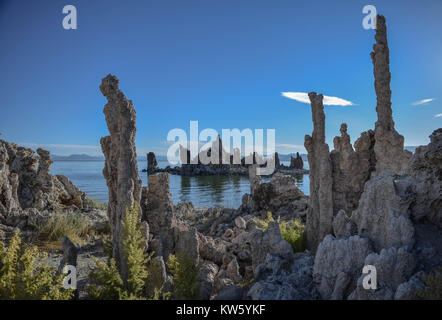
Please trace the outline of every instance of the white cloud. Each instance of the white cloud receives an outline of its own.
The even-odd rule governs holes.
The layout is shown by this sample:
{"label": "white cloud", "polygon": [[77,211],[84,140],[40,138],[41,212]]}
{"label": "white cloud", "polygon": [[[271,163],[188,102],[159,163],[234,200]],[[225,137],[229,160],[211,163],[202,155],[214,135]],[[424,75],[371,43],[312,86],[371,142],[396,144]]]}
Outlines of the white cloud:
{"label": "white cloud", "polygon": [[[323,100],[323,104],[325,105],[342,106],[350,106],[354,105],[354,103],[350,101],[340,98],[336,97],[324,96]],[[285,97],[291,99],[304,103],[310,104],[310,100],[308,96],[308,93],[298,92],[282,92],[281,94]]]}
{"label": "white cloud", "polygon": [[442,117],[442,113],[438,114],[437,114],[433,117],[437,118]]}
{"label": "white cloud", "polygon": [[415,106],[428,104],[429,103],[437,99],[434,98],[430,98],[428,99],[424,99],[417,101],[411,104]]}
{"label": "white cloud", "polygon": [[295,149],[301,149],[305,147],[302,145],[288,144],[280,143],[276,143],[276,147],[286,148]]}

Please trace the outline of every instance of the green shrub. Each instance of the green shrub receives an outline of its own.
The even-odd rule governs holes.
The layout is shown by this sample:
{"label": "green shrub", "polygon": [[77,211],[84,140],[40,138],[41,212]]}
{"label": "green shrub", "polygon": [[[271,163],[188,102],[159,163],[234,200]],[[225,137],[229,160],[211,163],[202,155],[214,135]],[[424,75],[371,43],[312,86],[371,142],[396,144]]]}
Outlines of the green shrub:
{"label": "green shrub", "polygon": [[93,256],[93,258],[96,264],[96,268],[90,272],[89,277],[94,283],[87,288],[91,299],[108,300],[127,300],[156,299],[162,298],[161,293],[162,288],[156,288],[152,291],[154,296],[149,296],[145,293],[149,292],[148,288],[152,285],[151,277],[148,271],[149,266],[151,263],[151,256],[145,252],[145,241],[138,223],[139,219],[139,214],[138,209],[135,208],[126,210],[126,215],[122,225],[122,240],[124,253],[127,259],[128,273],[128,277],[126,281],[122,280],[114,259],[111,256],[106,263]]}
{"label": "green shrub", "polygon": [[422,299],[429,300],[442,300],[442,267],[438,267],[432,272],[428,274],[423,276],[422,279],[426,287],[425,289],[419,290],[416,292],[418,297]]}
{"label": "green shrub", "polygon": [[71,299],[73,295],[73,290],[66,290],[62,288],[64,275],[57,275],[55,269],[50,268],[46,263],[40,262],[47,257],[39,252],[36,246],[29,247],[22,243],[19,231],[17,231],[12,238],[10,242],[7,250],[5,250],[5,245],[0,242],[0,299],[39,300],[64,300]]}
{"label": "green shrub", "polygon": [[271,211],[267,212],[267,217],[264,219],[256,218],[256,217],[252,219],[257,223],[257,227],[256,228],[262,231],[263,231],[267,230],[268,226],[269,223],[275,221],[273,217]]}
{"label": "green shrub", "polygon": [[300,220],[301,219],[297,219],[293,221],[280,221],[279,225],[282,237],[288,242],[290,243],[293,248],[294,252],[303,252],[306,246],[305,241],[305,227]]}
{"label": "green shrub", "polygon": [[[305,226],[299,218],[293,221],[281,221],[279,216],[277,221],[280,229],[281,235],[286,241],[290,243],[293,248],[294,252],[301,252],[305,250]],[[264,231],[268,228],[268,224],[275,221],[270,211],[265,219],[254,218],[254,220],[257,224],[257,229]]]}
{"label": "green shrub", "polygon": [[173,276],[174,293],[172,293],[172,297],[177,300],[196,300],[200,298],[200,283],[198,277],[200,266],[198,265],[194,265],[192,261],[188,255],[184,252],[174,255],[169,255],[167,265],[171,272]]}
{"label": "green shrub", "polygon": [[37,239],[41,242],[56,242],[61,240],[65,236],[69,237],[73,242],[79,242],[87,236],[91,231],[91,227],[86,218],[80,215],[72,214],[58,214],[44,220],[41,224],[37,226]]}

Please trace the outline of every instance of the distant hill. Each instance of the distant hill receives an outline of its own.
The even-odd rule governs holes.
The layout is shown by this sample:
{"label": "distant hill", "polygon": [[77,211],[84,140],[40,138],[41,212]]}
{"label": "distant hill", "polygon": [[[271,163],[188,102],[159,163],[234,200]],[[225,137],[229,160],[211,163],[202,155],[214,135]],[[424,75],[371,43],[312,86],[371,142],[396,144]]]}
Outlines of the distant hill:
{"label": "distant hill", "polygon": [[[53,155],[51,157],[53,161],[104,161],[104,156],[93,156],[85,154],[72,154],[68,156]],[[280,161],[290,161],[290,157],[296,157],[296,153],[291,153],[289,154],[279,154]],[[156,155],[157,161],[167,161],[167,156],[161,155]],[[404,148],[410,152],[414,153],[417,146],[405,146]],[[138,156],[137,159],[139,161],[147,161],[146,156]],[[307,154],[300,154],[304,162],[308,161]]]}
{"label": "distant hill", "polygon": [[72,154],[68,156],[52,155],[51,158],[54,161],[104,161],[104,157],[102,156],[93,156],[85,154]]}

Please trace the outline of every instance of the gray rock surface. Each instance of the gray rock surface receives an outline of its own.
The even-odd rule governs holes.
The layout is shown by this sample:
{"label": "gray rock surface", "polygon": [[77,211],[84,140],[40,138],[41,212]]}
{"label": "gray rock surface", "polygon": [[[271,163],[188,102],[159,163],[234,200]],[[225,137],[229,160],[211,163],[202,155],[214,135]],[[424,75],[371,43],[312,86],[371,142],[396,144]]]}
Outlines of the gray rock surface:
{"label": "gray rock surface", "polygon": [[311,255],[303,253],[296,253],[292,261],[287,266],[287,262],[284,257],[268,254],[264,263],[258,266],[256,281],[249,290],[247,294],[248,298],[255,300],[307,300],[318,299],[319,297],[312,280],[313,258]]}
{"label": "gray rock surface", "polygon": [[376,110],[378,117],[375,127],[375,139],[374,150],[376,158],[376,174],[380,174],[383,170],[390,170],[396,173],[400,173],[406,165],[412,153],[404,150],[404,138],[395,130],[391,106],[391,91],[390,86],[391,76],[389,68],[389,50],[387,38],[387,30],[385,17],[378,15],[376,21],[376,33],[375,37],[376,41],[371,54],[375,80],[374,84],[377,98],[377,103]]}
{"label": "gray rock surface", "polygon": [[[393,299],[396,290],[400,284],[407,282],[413,273],[416,264],[415,257],[404,247],[396,248],[382,249],[380,253],[372,253],[366,257],[364,265],[371,265],[376,268],[377,280],[377,289],[363,289],[362,281],[365,275],[361,275],[358,281],[357,288],[350,294],[349,299],[356,300],[376,300]],[[398,293],[399,298],[402,293]]]}
{"label": "gray rock surface", "polygon": [[322,94],[318,95],[314,92],[310,92],[309,96],[311,103],[313,126],[314,127],[312,136],[306,135],[304,145],[308,152],[308,159],[310,171],[310,190],[309,207],[307,215],[306,233],[307,237],[307,245],[310,250],[315,250],[318,245],[326,235],[332,233],[333,206],[332,189],[333,182],[332,179],[332,165],[329,154],[329,148],[325,141],[325,118]]}
{"label": "gray rock surface", "polygon": [[278,256],[283,257],[285,261],[289,264],[293,259],[294,255],[293,250],[291,246],[287,241],[282,238],[278,223],[276,222],[270,222],[267,229],[264,231],[258,230],[254,230],[251,234],[251,247],[252,263],[256,277],[256,269],[258,265],[264,262],[266,258],[268,253]]}
{"label": "gray rock surface", "polygon": [[414,227],[412,222],[409,217],[409,208],[411,201],[409,197],[403,198],[397,191],[396,182],[399,177],[390,171],[385,171],[367,182],[360,200],[358,209],[353,212],[351,219],[357,226],[359,235],[370,238],[373,242],[375,249],[378,251],[383,248],[398,247],[407,245],[411,247],[414,243]]}
{"label": "gray rock surface", "polygon": [[103,175],[106,180],[109,192],[108,213],[112,236],[113,256],[115,259],[121,275],[123,279],[127,279],[127,264],[125,255],[122,249],[121,233],[122,231],[122,222],[128,208],[134,208],[141,212],[140,206],[142,181],[139,177],[135,142],[136,128],[136,113],[132,101],[127,99],[119,87],[119,81],[116,77],[109,74],[102,81],[100,88],[101,91],[108,101],[103,110],[110,135],[101,138],[101,145],[103,153],[105,157],[105,166],[103,170]]}
{"label": "gray rock surface", "polygon": [[149,152],[147,155],[147,172],[149,173],[153,173],[157,167],[158,165],[155,154],[154,152]]}
{"label": "gray rock surface", "polygon": [[[317,285],[317,289],[323,299],[342,299],[356,286],[355,279],[361,274],[365,259],[372,250],[369,240],[356,235],[346,239],[337,239],[330,235],[327,235],[318,247],[315,257],[313,271],[313,280]],[[347,275],[352,280],[346,279]]]}
{"label": "gray rock surface", "polygon": [[52,162],[49,151],[41,149],[37,149],[38,156],[30,149],[19,146],[16,144],[0,140],[0,214],[7,215],[13,212],[20,212],[32,208],[40,210],[62,210],[68,208],[88,209],[90,200],[85,193],[80,190],[66,177],[61,175],[53,176],[49,173]]}
{"label": "gray rock surface", "polygon": [[347,215],[344,210],[340,210],[334,218],[333,221],[333,232],[336,238],[347,238],[357,233],[357,227],[351,220]]}
{"label": "gray rock surface", "polygon": [[412,190],[416,195],[415,201],[412,205],[412,215],[416,222],[425,219],[442,228],[442,128],[439,128],[430,135],[430,143],[426,146],[422,146],[418,147],[409,162],[408,166],[404,172],[414,179],[411,186]]}

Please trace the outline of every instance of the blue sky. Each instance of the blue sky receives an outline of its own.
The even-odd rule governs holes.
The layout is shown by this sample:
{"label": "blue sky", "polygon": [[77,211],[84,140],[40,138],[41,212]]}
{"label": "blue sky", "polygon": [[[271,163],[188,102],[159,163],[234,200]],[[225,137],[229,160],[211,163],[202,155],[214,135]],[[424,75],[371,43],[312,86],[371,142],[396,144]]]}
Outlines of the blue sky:
{"label": "blue sky", "polygon": [[[362,8],[367,4],[375,5],[379,13],[386,15],[391,59],[393,113],[397,129],[405,138],[405,145],[428,144],[428,134],[442,125],[442,102],[442,0],[409,1],[405,0],[373,1],[343,0],[333,1],[261,0],[150,0],[146,1],[86,0],[55,0],[41,1],[0,0],[0,130],[3,139],[32,147],[43,146],[55,154],[87,153],[99,154],[99,138],[108,134],[102,110],[106,101],[99,91],[100,80],[109,73],[119,76],[121,88],[128,98],[132,99],[138,116],[137,146],[139,155],[151,150],[165,154],[167,133],[174,128],[189,130],[189,120],[198,120],[200,129],[213,128],[221,132],[221,128],[276,128],[277,151],[285,153],[303,150],[304,136],[312,131],[310,105],[283,97],[282,92],[317,92],[351,101],[354,106],[326,106],[326,134],[330,148],[342,122],[347,122],[352,141],[358,138],[361,132],[373,128],[376,120],[372,65],[370,55],[374,41],[374,31],[362,28]],[[62,26],[62,8],[69,3],[75,5],[78,11],[78,30],[64,30]],[[436,99],[423,104],[412,104],[425,99]]]}

